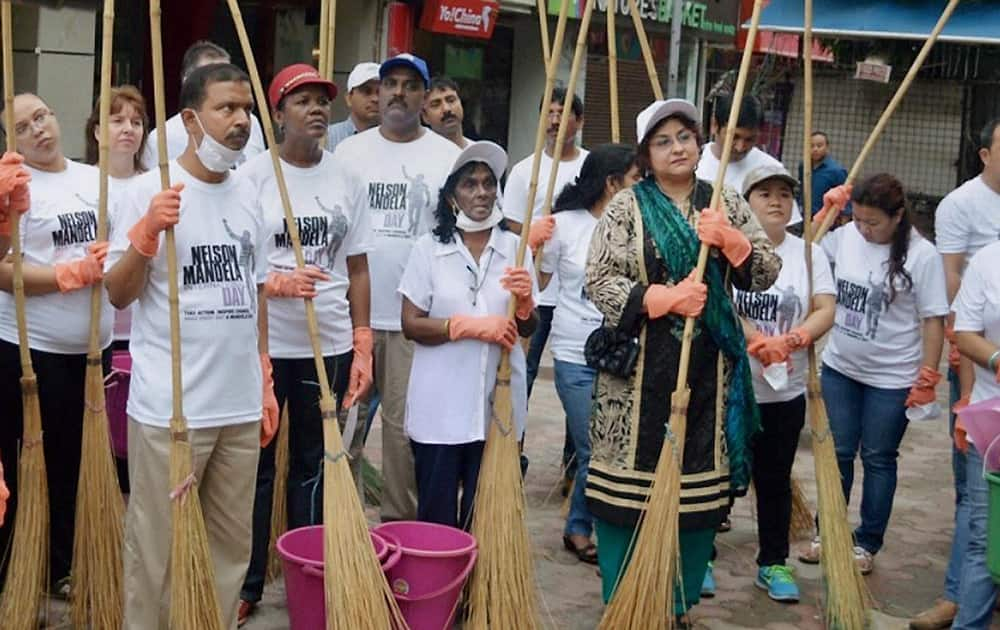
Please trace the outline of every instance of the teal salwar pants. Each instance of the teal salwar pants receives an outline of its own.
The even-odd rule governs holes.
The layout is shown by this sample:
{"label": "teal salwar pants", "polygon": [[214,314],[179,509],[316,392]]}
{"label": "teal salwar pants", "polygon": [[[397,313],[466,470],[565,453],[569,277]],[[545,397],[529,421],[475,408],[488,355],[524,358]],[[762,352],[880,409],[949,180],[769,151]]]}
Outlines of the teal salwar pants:
{"label": "teal salwar pants", "polygon": [[[714,528],[699,530],[680,531],[680,552],[681,560],[680,575],[683,587],[683,595],[680,588],[680,584],[675,587],[674,598],[674,615],[683,615],[699,601],[701,589],[708,563],[711,559],[716,532]],[[620,526],[595,518],[594,523],[597,539],[598,559],[602,577],[602,594],[605,604],[609,601],[614,593],[619,577],[627,567],[631,557],[634,528]]]}

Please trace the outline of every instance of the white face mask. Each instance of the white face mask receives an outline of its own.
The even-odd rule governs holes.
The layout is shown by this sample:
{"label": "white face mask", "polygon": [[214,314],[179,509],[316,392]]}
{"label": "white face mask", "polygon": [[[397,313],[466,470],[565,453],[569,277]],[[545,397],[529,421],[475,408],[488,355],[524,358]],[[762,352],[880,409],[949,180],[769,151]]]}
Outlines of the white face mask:
{"label": "white face mask", "polygon": [[224,173],[230,170],[240,162],[243,156],[243,150],[231,149],[216,140],[208,134],[196,112],[195,117],[204,136],[196,149],[196,156],[208,170],[217,173]]}
{"label": "white face mask", "polygon": [[495,203],[491,214],[486,218],[480,221],[473,221],[465,212],[459,211],[456,217],[456,227],[464,232],[479,232],[491,229],[502,221],[504,217],[503,213]]}

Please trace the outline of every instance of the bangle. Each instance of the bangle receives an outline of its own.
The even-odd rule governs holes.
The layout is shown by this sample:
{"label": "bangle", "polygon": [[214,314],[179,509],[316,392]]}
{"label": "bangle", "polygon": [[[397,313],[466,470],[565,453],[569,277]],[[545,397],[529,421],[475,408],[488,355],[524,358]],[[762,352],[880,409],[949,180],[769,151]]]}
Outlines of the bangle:
{"label": "bangle", "polygon": [[993,353],[988,360],[988,366],[991,372],[997,372],[997,364],[1000,359],[1000,349],[999,349]]}
{"label": "bangle", "polygon": [[450,339],[450,318],[448,318],[444,320],[444,335]]}

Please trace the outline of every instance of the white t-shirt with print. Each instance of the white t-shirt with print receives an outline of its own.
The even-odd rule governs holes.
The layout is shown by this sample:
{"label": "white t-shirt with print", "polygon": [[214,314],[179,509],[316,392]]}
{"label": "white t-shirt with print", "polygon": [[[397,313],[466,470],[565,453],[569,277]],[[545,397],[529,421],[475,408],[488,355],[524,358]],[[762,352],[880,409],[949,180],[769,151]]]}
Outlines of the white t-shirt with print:
{"label": "white t-shirt with print", "polygon": [[347,215],[367,214],[371,224],[373,246],[368,256],[371,285],[371,327],[377,330],[401,331],[401,299],[397,290],[414,242],[435,225],[434,214],[437,208],[439,191],[443,186],[460,151],[455,144],[428,129],[416,140],[404,143],[390,141],[383,136],[378,126],[347,138],[338,145],[334,153],[334,170],[343,174],[344,189],[341,196]]}
{"label": "white t-shirt with print", "polygon": [[[774,249],[782,261],[781,270],[774,284],[765,292],[748,292],[734,289],[734,305],[739,316],[751,322],[760,333],[766,336],[774,336],[786,334],[802,324],[808,316],[810,307],[809,280],[805,262],[805,243],[803,239],[787,233],[782,243]],[[750,356],[750,361],[755,395],[758,403],[786,402],[804,394],[806,390],[807,350],[801,349],[791,354],[789,358],[791,369],[787,387],[776,392],[763,377],[763,367],[755,357]],[[813,260],[813,295],[837,295],[828,260],[821,247],[814,244],[812,248]]]}
{"label": "white t-shirt with print", "polygon": [[[25,166],[32,178],[30,185],[31,207],[20,220],[20,240],[25,265],[50,266],[83,258],[97,238],[97,212],[99,197],[99,169],[66,159],[66,168],[59,172],[48,172]],[[89,286],[65,293],[57,292],[26,297],[25,308],[29,345],[31,349],[58,354],[84,354],[88,352],[90,327],[91,290]],[[0,292],[0,339],[18,345],[18,337],[13,293]],[[103,295],[100,331],[100,346],[105,349],[111,342],[113,308],[108,300],[106,290],[102,290]],[[109,226],[115,226],[116,209],[109,199],[108,216]]]}
{"label": "white t-shirt with print", "polygon": [[[189,141],[189,136],[185,127],[180,112],[166,120],[165,126],[167,141],[167,159],[172,161],[178,158],[185,150]],[[266,146],[261,125],[256,115],[250,115],[251,124],[250,135],[242,156],[236,165],[240,165],[266,150]],[[155,128],[148,135],[146,146],[142,156],[142,164],[147,171],[158,169],[158,135]]]}
{"label": "white t-shirt with print", "polygon": [[[180,221],[175,229],[180,308],[180,324],[184,413],[190,428],[207,428],[259,421],[262,409],[262,384],[258,348],[257,285],[265,281],[267,268],[261,255],[265,238],[260,205],[249,179],[239,172],[230,173],[222,183],[212,185],[195,178],[174,161],[170,163],[171,183],[183,182],[185,187],[181,194]],[[161,234],[157,254],[147,264],[147,281],[134,305],[130,349],[133,361],[127,413],[139,423],[168,428],[172,410],[171,357],[167,269],[165,236]],[[140,176],[127,193],[122,206],[123,225],[133,225],[143,217],[154,194],[161,190],[159,172],[153,171]],[[114,264],[131,245],[125,229],[113,238],[108,267]]]}
{"label": "white t-shirt with print", "polygon": [[[501,352],[499,345],[472,339],[461,339],[432,346],[415,343],[406,403],[405,428],[407,435],[416,442],[428,444],[462,444],[485,439],[489,422],[492,418],[493,398]],[[477,265],[458,235],[454,242],[443,244],[432,234],[425,234],[415,243],[400,284],[399,293],[432,318],[448,318],[458,314],[474,316],[506,315],[510,294],[499,285],[506,268],[514,266],[518,237],[511,232],[495,227]],[[522,345],[516,342],[511,354],[512,373],[511,388],[513,415],[518,437],[523,435],[527,410],[526,364]],[[534,278],[534,270],[529,256],[524,265]]]}
{"label": "white t-shirt with print", "polygon": [[[754,146],[742,160],[729,162],[726,171],[724,184],[733,188],[742,195],[745,177],[760,166],[782,166],[780,161]],[[714,184],[717,175],[721,164],[711,149],[715,143],[711,142],[703,147],[700,160],[696,172],[697,178]],[[793,207],[789,221],[789,225],[800,223],[803,219],[798,202],[793,200]]]}
{"label": "white t-shirt with print", "polygon": [[[1000,267],[1000,241],[983,247],[971,260],[964,274],[961,287],[952,307],[956,314],[954,328],[956,332],[982,332],[987,340],[1000,346],[1000,275],[997,271]],[[996,374],[977,364],[975,364],[975,381],[970,400],[974,403],[1000,396],[1000,385],[996,380]]]}
{"label": "white t-shirt with print", "polygon": [[[503,213],[508,219],[524,224],[527,213],[527,202],[534,156],[530,155],[511,167],[505,186],[504,192]],[[552,200],[553,205],[566,184],[575,181],[589,152],[585,149],[579,147],[575,159],[559,162]],[[540,218],[545,198],[553,161],[543,150],[541,157],[537,187],[531,221]],[[559,280],[555,276],[541,293],[538,304],[542,306],[556,306],[559,294]],[[525,226],[522,233],[527,234],[527,226]]]}
{"label": "white t-shirt with print", "polygon": [[558,292],[556,308],[553,314],[552,327],[549,340],[549,347],[555,359],[585,366],[584,347],[587,338],[593,330],[601,326],[604,317],[586,296],[584,279],[588,252],[591,238],[598,221],[588,210],[582,209],[560,211],[554,215],[556,226],[552,237],[543,248],[542,272],[552,274],[552,280],[558,279]]}
{"label": "white t-shirt with print", "polygon": [[[118,341],[128,341],[130,337],[131,321],[131,305],[123,309],[114,311],[113,324],[113,340]],[[109,203],[119,206],[128,189],[136,180],[138,175],[128,178],[121,178],[109,177]],[[112,227],[112,231],[119,230],[127,231],[133,226],[120,224]]]}
{"label": "white t-shirt with print", "polygon": [[1000,194],[985,183],[980,175],[966,182],[948,195],[939,203],[935,215],[935,236],[937,249],[942,254],[965,254],[970,257],[987,245],[1000,240]]}
{"label": "white t-shirt with print", "polygon": [[[314,300],[323,354],[329,356],[349,352],[353,346],[353,328],[347,296],[349,285],[346,257],[366,253],[371,247],[369,215],[356,205],[348,206],[338,196],[344,189],[334,168],[332,154],[324,152],[320,163],[310,168],[300,168],[283,161],[281,165],[299,230],[305,264],[320,267],[332,280],[316,282],[317,296]],[[239,169],[250,179],[263,209],[266,234],[266,256],[268,271],[287,272],[295,269],[296,263],[277,185],[270,153],[265,151]],[[297,298],[271,297],[268,301],[269,351],[272,358],[311,358],[313,354],[307,331],[304,300]]]}
{"label": "white t-shirt with print", "polygon": [[822,244],[833,264],[837,288],[837,305],[834,326],[823,355],[823,362],[835,370],[869,386],[880,388],[908,388],[912,386],[922,362],[922,319],[945,315],[949,311],[942,259],[933,246],[913,229],[904,267],[913,280],[912,290],[905,290],[902,277],[896,278],[897,294],[891,304],[887,276],[891,244],[868,243],[853,222],[827,236]]}

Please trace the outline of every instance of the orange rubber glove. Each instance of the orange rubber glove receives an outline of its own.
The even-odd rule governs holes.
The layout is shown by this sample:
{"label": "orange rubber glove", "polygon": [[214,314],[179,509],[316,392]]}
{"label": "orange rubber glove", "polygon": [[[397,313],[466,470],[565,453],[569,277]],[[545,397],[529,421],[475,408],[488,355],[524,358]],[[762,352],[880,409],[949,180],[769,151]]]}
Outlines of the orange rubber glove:
{"label": "orange rubber glove", "polygon": [[480,316],[454,315],[450,317],[449,328],[449,336],[452,341],[463,339],[475,339],[486,342],[500,345],[509,351],[513,348],[518,336],[517,328],[514,320],[503,316]]}
{"label": "orange rubber glove", "polygon": [[0,527],[4,524],[6,508],[7,508],[7,502],[10,496],[10,493],[5,481],[2,464],[0,464]]}
{"label": "orange rubber glove", "polygon": [[22,166],[23,158],[19,153],[6,152],[0,160],[0,236],[9,236],[12,230],[11,219],[12,212],[19,216],[25,213],[30,205],[30,194],[28,184],[31,179],[30,173]]}
{"label": "orange rubber glove", "polygon": [[508,267],[500,281],[501,287],[511,293],[516,301],[515,317],[523,321],[530,318],[535,306],[532,294],[533,282],[530,274],[525,268],[512,268]]}
{"label": "orange rubber glove", "polygon": [[905,402],[905,407],[911,407],[929,404],[936,400],[936,393],[935,388],[942,378],[941,374],[936,370],[927,366],[922,366]]}
{"label": "orange rubber glove", "polygon": [[648,287],[643,298],[643,303],[650,319],[656,319],[672,313],[685,317],[697,317],[701,315],[707,299],[707,286],[703,283],[694,281],[694,270],[686,278],[672,287],[661,284],[653,284]]}
{"label": "orange rubber glove", "polygon": [[812,346],[813,340],[811,333],[803,327],[800,326],[791,330],[785,337],[788,341],[790,350],[795,351]]}
{"label": "orange rubber glove", "polygon": [[64,263],[54,265],[57,286],[62,293],[77,290],[99,282],[103,277],[103,268],[107,256],[109,245],[105,240],[91,244],[88,248],[88,254],[83,258]]}
{"label": "orange rubber glove", "polygon": [[718,248],[728,260],[732,266],[737,268],[743,265],[752,252],[752,245],[744,234],[739,230],[733,227],[725,213],[707,207],[700,214],[697,229],[698,236],[702,243]]}
{"label": "orange rubber glove", "polygon": [[321,271],[318,267],[312,266],[301,267],[288,272],[270,272],[265,282],[265,292],[270,297],[295,298],[315,298],[318,294],[315,285],[317,281],[327,281],[331,280],[330,276]]}
{"label": "orange rubber glove", "polygon": [[551,214],[540,218],[533,221],[528,234],[528,244],[532,252],[536,252],[538,248],[551,239],[555,228],[555,218]]}
{"label": "orange rubber glove", "polygon": [[347,392],[342,403],[343,409],[350,409],[359,399],[367,394],[373,382],[373,351],[374,341],[373,332],[370,327],[356,327],[353,331],[353,355],[350,373],[349,384]]}
{"label": "orange rubber glove", "polygon": [[815,214],[814,221],[820,225],[825,221],[826,215],[830,212],[835,212],[838,217],[850,202],[851,197],[853,190],[853,186],[849,184],[843,184],[832,188],[825,193],[823,197],[823,206],[821,210]]}
{"label": "orange rubber glove", "polygon": [[280,411],[274,391],[273,370],[269,355],[265,353],[260,353],[260,360],[262,375],[262,388],[263,400],[260,439],[260,445],[263,449],[269,445],[277,433],[280,420]]}
{"label": "orange rubber glove", "polygon": [[147,258],[151,258],[156,255],[159,243],[159,234],[169,228],[178,224],[180,219],[179,215],[181,199],[180,194],[184,187],[184,183],[175,183],[172,187],[157,193],[153,196],[146,214],[129,230],[128,235],[130,242],[136,251]]}
{"label": "orange rubber glove", "polygon": [[791,343],[788,335],[767,336],[758,333],[752,336],[748,341],[747,351],[750,355],[756,357],[764,367],[777,363],[787,362],[791,349]]}

